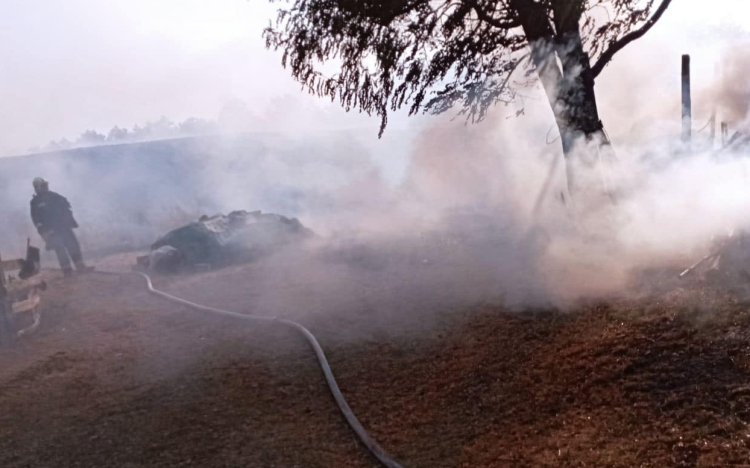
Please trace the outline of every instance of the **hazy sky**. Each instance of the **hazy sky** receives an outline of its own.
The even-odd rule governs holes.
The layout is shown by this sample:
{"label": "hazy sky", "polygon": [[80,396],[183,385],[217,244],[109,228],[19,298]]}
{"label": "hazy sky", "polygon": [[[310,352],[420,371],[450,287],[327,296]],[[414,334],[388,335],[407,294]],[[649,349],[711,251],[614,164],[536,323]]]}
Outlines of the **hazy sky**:
{"label": "hazy sky", "polygon": [[[66,137],[72,139],[89,127],[104,133],[114,125],[129,126],[166,116],[176,121],[190,116],[214,118],[224,103],[232,99],[244,99],[257,113],[263,114],[272,100],[286,98],[312,107],[329,105],[302,93],[279,63],[279,55],[265,50],[261,36],[262,29],[274,15],[275,6],[259,0],[4,0],[0,1],[0,123],[4,131],[0,137],[0,155],[23,153],[31,146]],[[662,22],[645,38],[617,59],[600,78],[601,88],[614,89],[634,63],[660,71],[678,68],[679,53],[692,52],[704,64],[716,60],[717,49],[747,40],[750,28],[744,25],[750,11],[748,0],[675,0]],[[707,79],[713,63],[696,72],[696,79]],[[664,76],[666,90],[676,87],[675,75]],[[342,112],[335,108],[331,122],[342,126]],[[603,115],[617,98],[603,97]],[[355,124],[369,123],[355,118]],[[658,60],[652,54],[660,49]]]}

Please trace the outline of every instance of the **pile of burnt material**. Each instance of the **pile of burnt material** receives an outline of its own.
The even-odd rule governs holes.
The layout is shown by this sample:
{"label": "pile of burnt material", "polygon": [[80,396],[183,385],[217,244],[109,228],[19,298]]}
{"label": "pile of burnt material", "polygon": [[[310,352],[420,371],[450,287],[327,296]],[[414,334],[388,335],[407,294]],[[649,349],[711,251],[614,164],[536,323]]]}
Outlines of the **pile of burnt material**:
{"label": "pile of burnt material", "polygon": [[203,216],[197,221],[172,230],[152,244],[150,254],[137,259],[137,268],[160,272],[175,272],[189,270],[209,269],[229,264],[250,261],[260,255],[312,237],[314,233],[303,225],[295,218],[287,218],[281,215],[257,211],[249,212],[243,210],[231,212],[227,215]]}

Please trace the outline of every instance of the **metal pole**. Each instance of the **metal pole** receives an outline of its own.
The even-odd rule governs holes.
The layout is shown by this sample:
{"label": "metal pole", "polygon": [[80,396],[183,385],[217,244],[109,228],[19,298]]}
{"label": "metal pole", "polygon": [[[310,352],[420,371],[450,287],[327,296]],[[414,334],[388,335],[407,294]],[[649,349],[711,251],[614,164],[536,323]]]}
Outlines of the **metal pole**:
{"label": "metal pole", "polygon": [[[714,151],[716,144],[717,110],[716,102],[714,102],[712,106],[712,111],[710,123],[710,141],[709,146],[710,150]],[[713,86],[715,89],[717,83],[721,82],[721,74],[720,63],[716,62],[714,69],[714,82]]]}
{"label": "metal pole", "polygon": [[682,139],[685,143],[689,143],[691,139],[692,119],[691,87],[690,78],[690,56],[686,54],[682,56]]}

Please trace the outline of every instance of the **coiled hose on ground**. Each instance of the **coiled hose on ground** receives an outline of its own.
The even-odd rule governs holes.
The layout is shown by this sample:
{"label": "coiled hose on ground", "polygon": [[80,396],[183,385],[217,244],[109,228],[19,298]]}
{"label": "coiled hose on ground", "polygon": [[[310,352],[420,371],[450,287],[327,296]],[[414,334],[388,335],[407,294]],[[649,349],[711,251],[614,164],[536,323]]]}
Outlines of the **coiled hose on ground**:
{"label": "coiled hose on ground", "polygon": [[347,422],[365,446],[383,465],[389,468],[403,468],[400,464],[388,455],[376,441],[371,438],[352,411],[342,394],[323,351],[315,337],[307,328],[293,321],[274,317],[266,317],[247,315],[225,310],[204,306],[169,294],[154,288],[150,277],[146,273],[135,272],[146,280],[148,291],[167,300],[198,310],[250,321],[277,323],[296,329],[305,337],[313,349],[316,355],[327,382],[329,388],[339,408]]}

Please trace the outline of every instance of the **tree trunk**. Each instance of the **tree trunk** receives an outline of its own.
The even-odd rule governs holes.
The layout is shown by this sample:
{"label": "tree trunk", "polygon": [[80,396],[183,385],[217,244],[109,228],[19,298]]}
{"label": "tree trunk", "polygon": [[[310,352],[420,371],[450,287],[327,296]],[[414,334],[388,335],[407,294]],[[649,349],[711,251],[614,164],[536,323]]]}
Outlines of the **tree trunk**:
{"label": "tree trunk", "polygon": [[[566,159],[566,170],[569,192],[573,195],[578,189],[574,176],[575,169],[571,163],[576,145],[593,142],[598,145],[609,145],[599,117],[594,88],[594,79],[591,70],[589,56],[584,52],[579,26],[582,10],[573,2],[553,2],[554,28],[548,17],[546,7],[531,0],[512,0],[512,6],[516,11],[531,48],[531,58],[548,99],[559,130],[563,152]],[[562,68],[557,64],[558,57]]]}
{"label": "tree trunk", "polygon": [[[589,57],[584,51],[577,22],[574,29],[564,33],[557,46],[557,55],[560,59],[563,71],[563,77],[558,89],[558,99],[560,103],[556,110],[563,115],[557,117],[558,122],[562,122],[564,127],[560,129],[561,135],[565,132],[568,149],[564,148],[564,153],[567,160],[568,187],[571,194],[579,191],[582,187],[577,183],[576,179],[584,169],[573,164],[573,153],[575,145],[580,145],[577,149],[577,159],[586,157],[585,153],[594,148],[598,149],[603,145],[609,145],[609,141],[604,132],[602,123],[599,116],[594,87],[594,81],[591,71]],[[590,158],[596,157],[592,154]]]}
{"label": "tree trunk", "polygon": [[515,9],[531,49],[531,60],[534,65],[547,97],[558,127],[560,131],[564,154],[567,155],[572,149],[572,140],[568,137],[566,117],[563,108],[564,104],[559,98],[559,92],[563,79],[563,74],[558,65],[556,57],[555,33],[547,17],[546,7],[531,0],[511,0],[511,6]]}
{"label": "tree trunk", "polygon": [[583,12],[582,3],[558,1],[553,3],[553,11],[556,34],[556,52],[562,65],[563,80],[560,85],[559,97],[563,103],[564,120],[568,123],[571,131],[585,137],[590,138],[602,133],[602,126],[599,117],[594,88],[594,78],[591,69],[589,56],[583,49],[583,44],[580,32],[580,22]]}

